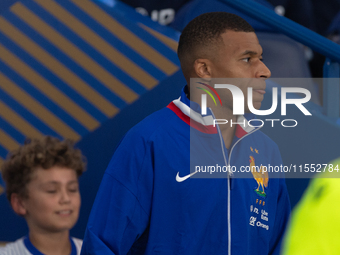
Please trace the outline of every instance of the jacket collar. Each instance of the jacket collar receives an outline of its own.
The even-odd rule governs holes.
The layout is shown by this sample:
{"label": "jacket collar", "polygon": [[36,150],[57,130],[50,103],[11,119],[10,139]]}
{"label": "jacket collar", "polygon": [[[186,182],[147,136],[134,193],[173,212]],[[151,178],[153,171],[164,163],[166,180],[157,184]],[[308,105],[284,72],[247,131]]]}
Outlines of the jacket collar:
{"label": "jacket collar", "polygon": [[[200,105],[195,102],[189,100],[187,96],[187,85],[182,90],[180,98],[172,101],[167,107],[175,113],[179,118],[192,127],[204,133],[211,134],[218,134],[217,126],[214,127],[213,122],[214,118],[213,114],[209,108],[207,110],[207,115],[201,116],[201,109]],[[240,138],[253,131],[258,128],[253,127],[248,124],[248,120],[253,119],[254,115],[250,113],[250,114],[241,115],[237,117],[237,122],[235,134],[236,138]],[[255,125],[254,122],[250,124]]]}

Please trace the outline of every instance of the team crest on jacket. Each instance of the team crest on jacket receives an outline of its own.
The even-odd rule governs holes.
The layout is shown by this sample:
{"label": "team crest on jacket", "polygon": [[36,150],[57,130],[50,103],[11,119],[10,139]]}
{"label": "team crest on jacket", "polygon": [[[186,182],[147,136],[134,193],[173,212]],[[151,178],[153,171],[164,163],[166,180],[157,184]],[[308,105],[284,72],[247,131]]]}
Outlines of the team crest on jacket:
{"label": "team crest on jacket", "polygon": [[[254,156],[249,156],[250,168],[252,174],[254,178],[258,185],[256,189],[253,190],[260,196],[265,198],[266,197],[265,188],[269,187],[268,186],[269,178],[267,170],[265,166],[256,166],[255,160]],[[259,154],[259,151],[250,147],[250,150],[256,154]]]}

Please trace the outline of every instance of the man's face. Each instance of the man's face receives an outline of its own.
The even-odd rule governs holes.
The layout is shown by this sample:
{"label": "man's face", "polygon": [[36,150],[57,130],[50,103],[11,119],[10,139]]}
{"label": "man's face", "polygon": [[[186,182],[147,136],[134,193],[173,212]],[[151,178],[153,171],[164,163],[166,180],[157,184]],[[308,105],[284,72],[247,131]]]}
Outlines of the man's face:
{"label": "man's face", "polygon": [[23,200],[23,204],[27,213],[24,216],[28,224],[30,231],[34,230],[50,232],[68,231],[70,229],[74,226],[78,218],[80,206],[80,196],[77,176],[75,171],[71,169],[55,166],[50,169],[46,170],[39,168],[34,171],[31,182],[27,186],[28,198]]}
{"label": "man's face", "polygon": [[[262,48],[260,45],[256,35],[252,32],[243,32],[227,31],[221,35],[223,42],[216,53],[212,61],[211,72],[211,78],[252,78],[250,79],[232,79],[233,83],[231,84],[238,86],[242,91],[245,97],[245,102],[247,102],[247,87],[253,87],[253,104],[256,109],[259,109],[264,96],[266,84],[265,83],[265,79],[269,78],[271,74],[270,71],[262,61]],[[219,89],[217,93],[221,93],[221,97],[225,97],[226,105],[232,107],[232,97],[230,91],[226,89]],[[247,103],[246,108],[248,111]]]}

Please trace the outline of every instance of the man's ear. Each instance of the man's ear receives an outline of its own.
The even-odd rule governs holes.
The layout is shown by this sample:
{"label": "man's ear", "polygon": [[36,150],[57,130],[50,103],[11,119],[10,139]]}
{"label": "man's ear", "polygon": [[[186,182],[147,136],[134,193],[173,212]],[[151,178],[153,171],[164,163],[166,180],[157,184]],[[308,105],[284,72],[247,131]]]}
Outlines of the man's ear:
{"label": "man's ear", "polygon": [[23,199],[24,198],[20,197],[17,193],[12,193],[11,196],[11,205],[15,213],[16,213],[21,216],[22,216],[26,215],[27,211],[24,204]]}
{"label": "man's ear", "polygon": [[194,70],[196,74],[199,78],[210,79],[211,79],[211,61],[207,59],[196,59],[194,63]]}

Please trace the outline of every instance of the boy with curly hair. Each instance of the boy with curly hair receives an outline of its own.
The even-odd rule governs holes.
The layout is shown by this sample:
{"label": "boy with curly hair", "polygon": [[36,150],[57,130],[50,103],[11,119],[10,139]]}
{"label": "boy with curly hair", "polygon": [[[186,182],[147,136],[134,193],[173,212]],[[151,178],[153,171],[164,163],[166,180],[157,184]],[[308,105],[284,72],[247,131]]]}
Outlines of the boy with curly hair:
{"label": "boy with curly hair", "polygon": [[81,201],[79,190],[78,178],[83,172],[85,168],[85,162],[80,150],[73,147],[73,143],[69,140],[60,141],[59,139],[48,136],[41,139],[37,139],[27,140],[24,145],[9,154],[6,160],[2,166],[2,175],[6,185],[6,195],[15,213],[25,218],[28,225],[29,231],[28,235],[13,242],[0,249],[0,254],[26,255],[45,254],[51,255],[58,254],[69,254],[73,255],[80,254],[80,249],[82,244],[82,240],[70,237],[69,231],[75,224],[78,218]]}

